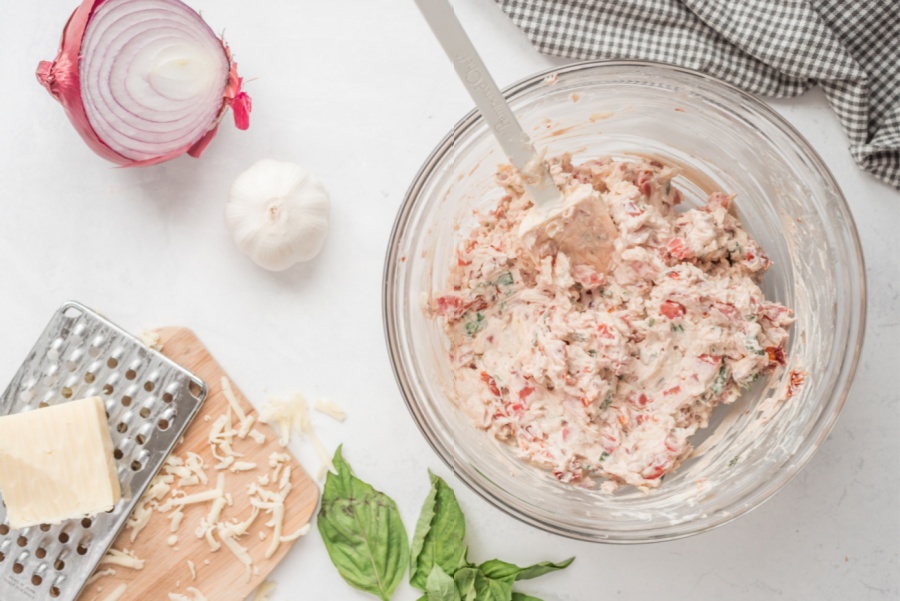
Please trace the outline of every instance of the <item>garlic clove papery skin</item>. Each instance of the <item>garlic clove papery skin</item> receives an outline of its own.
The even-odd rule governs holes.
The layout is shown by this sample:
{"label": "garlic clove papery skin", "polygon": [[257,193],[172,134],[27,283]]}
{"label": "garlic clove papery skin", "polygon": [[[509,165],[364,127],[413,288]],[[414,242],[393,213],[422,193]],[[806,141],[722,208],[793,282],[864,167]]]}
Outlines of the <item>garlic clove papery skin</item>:
{"label": "garlic clove papery skin", "polygon": [[320,252],[328,232],[330,205],[328,194],[318,178],[299,165],[263,158],[238,176],[232,185],[225,211],[226,224],[237,246],[258,265],[272,271],[282,271],[297,263],[311,260]]}

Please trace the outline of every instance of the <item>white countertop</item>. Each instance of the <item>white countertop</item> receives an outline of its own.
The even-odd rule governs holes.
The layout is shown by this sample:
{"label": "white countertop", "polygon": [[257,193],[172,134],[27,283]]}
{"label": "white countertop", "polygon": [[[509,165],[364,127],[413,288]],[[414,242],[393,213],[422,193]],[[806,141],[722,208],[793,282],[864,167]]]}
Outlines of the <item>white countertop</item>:
{"label": "white countertop", "polygon": [[[176,324],[193,327],[253,402],[261,403],[268,392],[303,390],[311,397],[329,397],[347,408],[351,417],[342,426],[316,415],[316,426],[329,449],[342,442],[356,473],[395,499],[411,532],[428,488],[428,467],[448,479],[466,512],[472,559],[498,557],[519,563],[578,556],[571,569],[527,583],[522,589],[547,600],[666,599],[896,599],[900,591],[900,370],[898,313],[900,194],[857,169],[846,149],[847,141],[821,93],[771,103],[817,147],[851,203],[865,250],[869,290],[867,334],[858,376],[839,422],[813,461],[773,499],[737,521],[706,534],[675,542],[624,547],[575,542],[534,529],[493,508],[455,479],[423,439],[404,406],[391,371],[382,332],[381,305],[382,261],[394,215],[421,161],[471,103],[411,1],[191,0],[218,32],[224,28],[254,100],[250,131],[238,132],[228,120],[201,160],[186,158],[148,169],[115,170],[88,150],[32,74],[39,59],[51,59],[74,0],[9,3],[0,22],[0,97],[2,201],[0,212],[0,314],[4,342],[0,348],[0,382],[7,382],[57,306],[71,298],[96,308],[127,329]],[[263,272],[237,251],[223,225],[222,212],[229,184],[240,171],[264,156],[299,162],[321,176],[333,197],[332,229],[323,253],[315,262],[278,274]],[[461,17],[501,86],[563,61],[539,55],[490,0],[455,0]],[[297,544],[274,574],[280,586],[272,601],[371,598],[350,588],[337,576],[315,531]],[[298,446],[296,454],[314,473],[318,461],[309,446]],[[411,601],[419,595],[404,582],[394,599]]]}

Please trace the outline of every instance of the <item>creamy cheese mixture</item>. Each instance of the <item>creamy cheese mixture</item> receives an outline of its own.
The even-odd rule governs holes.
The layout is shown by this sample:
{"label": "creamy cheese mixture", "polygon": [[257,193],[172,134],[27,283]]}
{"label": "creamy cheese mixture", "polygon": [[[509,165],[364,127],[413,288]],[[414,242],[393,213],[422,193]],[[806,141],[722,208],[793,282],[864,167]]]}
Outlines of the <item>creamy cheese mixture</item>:
{"label": "creamy cheese mixture", "polygon": [[434,296],[429,309],[442,323],[448,336],[458,402],[475,424],[514,446],[522,458],[548,469],[562,482],[590,485],[599,476],[608,490],[624,483],[651,489],[691,453],[690,436],[707,425],[712,410],[721,403],[731,403],[760,376],[784,364],[784,347],[793,315],[789,309],[766,300],[757,284],[771,261],[729,210],[733,198],[717,191],[702,208],[675,213],[682,195],[670,182],[675,172],[654,161],[631,163],[602,159],[573,165],[567,155],[551,161],[551,174],[566,195],[583,194],[586,184],[598,192],[608,208],[617,233],[608,269],[601,273],[547,244],[531,249],[519,234],[519,226],[531,206],[518,173],[510,167],[501,167],[496,180],[507,194],[458,247],[446,290]]}

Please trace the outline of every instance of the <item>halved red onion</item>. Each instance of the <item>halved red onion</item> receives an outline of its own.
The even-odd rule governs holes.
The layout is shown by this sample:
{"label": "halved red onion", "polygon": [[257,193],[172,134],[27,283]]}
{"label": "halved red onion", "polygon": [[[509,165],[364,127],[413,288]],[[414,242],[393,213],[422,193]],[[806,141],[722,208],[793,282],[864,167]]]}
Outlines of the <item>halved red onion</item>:
{"label": "halved red onion", "polygon": [[212,139],[227,108],[232,107],[236,126],[242,130],[248,128],[251,100],[241,89],[242,81],[226,44],[220,40],[196,12],[178,0],[84,0],[71,16],[64,30],[59,54],[53,62],[41,61],[37,71],[38,80],[63,106],[70,120],[84,140],[100,156],[124,166],[153,165],[185,154],[199,156]]}

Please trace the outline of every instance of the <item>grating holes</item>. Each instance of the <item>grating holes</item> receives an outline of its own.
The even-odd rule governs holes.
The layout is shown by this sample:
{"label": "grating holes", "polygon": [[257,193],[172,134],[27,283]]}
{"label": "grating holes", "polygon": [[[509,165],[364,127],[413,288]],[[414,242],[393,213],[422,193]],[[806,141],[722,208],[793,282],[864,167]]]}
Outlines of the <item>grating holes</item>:
{"label": "grating holes", "polygon": [[145,418],[145,419],[149,417],[151,412],[149,408],[145,407],[139,411],[139,415],[143,418]]}
{"label": "grating holes", "polygon": [[62,571],[65,567],[65,563],[62,559],[57,559],[54,563],[54,568],[58,571]]}
{"label": "grating holes", "polygon": [[94,374],[90,372],[86,372],[84,376],[84,381],[87,383],[93,383],[95,380],[95,374]]}
{"label": "grating holes", "polygon": [[148,392],[152,392],[155,386],[155,384],[151,381],[146,381],[143,386],[144,390]]}
{"label": "grating holes", "polygon": [[69,540],[70,539],[69,534],[65,532],[61,532],[58,537],[59,542],[66,544]]}
{"label": "grating holes", "polygon": [[45,408],[49,406],[50,405],[46,402],[41,402],[40,404],[39,402],[38,408]]}
{"label": "grating holes", "polygon": [[87,553],[88,549],[86,545],[84,544],[79,544],[76,549],[77,554],[80,555],[84,555]]}
{"label": "grating holes", "polygon": [[5,535],[9,533],[9,526],[6,524],[0,524],[0,535]]}
{"label": "grating holes", "polygon": [[39,586],[42,582],[42,578],[39,574],[34,574],[31,579],[32,584],[35,586]]}
{"label": "grating holes", "polygon": [[189,392],[194,398],[199,400],[201,396],[203,388],[201,383],[191,380],[188,386]]}
{"label": "grating holes", "polygon": [[126,423],[122,422],[120,422],[117,426],[117,432],[121,433],[125,433],[127,431],[128,427]]}
{"label": "grating holes", "polygon": [[19,574],[23,572],[24,570],[24,566],[20,563],[16,562],[13,566],[13,571],[15,574]]}
{"label": "grating holes", "polygon": [[136,377],[136,372],[132,369],[128,369],[126,372],[125,376],[127,380],[134,380]]}
{"label": "grating holes", "polygon": [[123,451],[119,449],[115,449],[113,455],[116,460],[121,460],[124,455]]}
{"label": "grating holes", "polygon": [[136,440],[137,444],[142,445],[146,442],[146,438],[143,434],[139,434],[136,436]]}
{"label": "grating holes", "polygon": [[61,395],[65,398],[71,398],[73,394],[72,388],[68,387],[63,387],[61,391]]}
{"label": "grating holes", "polygon": [[167,392],[162,395],[162,400],[166,403],[171,403],[173,400],[173,396],[171,393]]}
{"label": "grating holes", "polygon": [[81,316],[83,313],[81,310],[73,306],[66,309],[63,313],[64,316],[71,319],[75,319]]}
{"label": "grating holes", "polygon": [[46,557],[47,551],[42,546],[35,551],[35,555],[38,559],[42,559]]}
{"label": "grating holes", "polygon": [[17,544],[19,547],[23,547],[27,546],[28,542],[28,541],[27,537],[20,535],[17,539]]}
{"label": "grating holes", "polygon": [[163,418],[158,421],[158,426],[160,430],[167,430],[169,427],[169,422],[167,419]]}
{"label": "grating holes", "polygon": [[86,517],[82,519],[81,523],[82,527],[86,529],[90,528],[92,524],[92,520],[91,519]]}
{"label": "grating holes", "polygon": [[136,472],[141,470],[142,466],[141,462],[137,460],[136,460],[131,463],[131,469]]}
{"label": "grating holes", "polygon": [[70,372],[74,372],[77,368],[78,364],[74,361],[70,360],[65,362],[65,368]]}
{"label": "grating holes", "polygon": [[41,524],[39,527],[41,531],[46,532],[50,530],[51,526],[48,524]]}
{"label": "grating holes", "polygon": [[128,395],[126,395],[122,397],[121,402],[123,406],[128,407],[132,402],[132,397]]}
{"label": "grating holes", "polygon": [[59,597],[61,593],[60,589],[56,586],[52,586],[54,587],[51,587],[49,593],[51,597],[55,598]]}
{"label": "grating holes", "polygon": [[107,366],[112,369],[115,369],[118,365],[118,361],[116,358],[110,357],[107,362]]}
{"label": "grating holes", "polygon": [[112,395],[114,391],[114,387],[110,384],[105,384],[102,390],[105,395]]}

